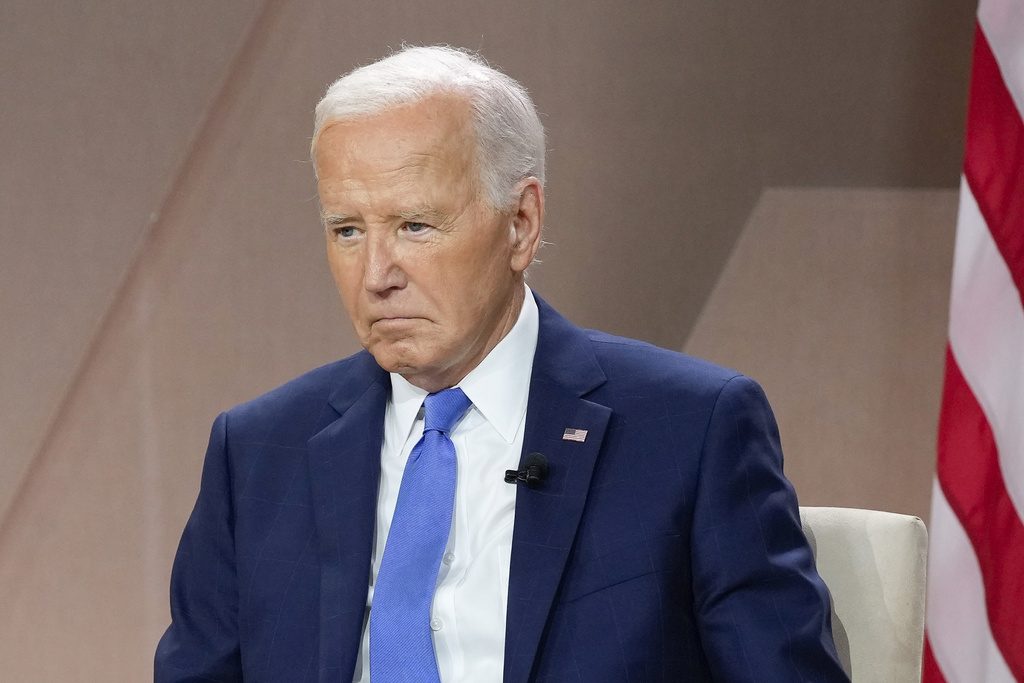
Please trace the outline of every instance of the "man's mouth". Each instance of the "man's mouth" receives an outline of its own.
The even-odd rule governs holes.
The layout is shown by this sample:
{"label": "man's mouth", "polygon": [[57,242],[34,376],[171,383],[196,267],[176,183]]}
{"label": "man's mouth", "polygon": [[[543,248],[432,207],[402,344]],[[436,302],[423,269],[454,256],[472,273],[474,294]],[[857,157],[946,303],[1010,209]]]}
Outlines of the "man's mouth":
{"label": "man's mouth", "polygon": [[399,324],[411,322],[418,320],[420,320],[420,318],[413,316],[387,316],[385,317],[378,318],[371,324],[382,324],[386,325]]}

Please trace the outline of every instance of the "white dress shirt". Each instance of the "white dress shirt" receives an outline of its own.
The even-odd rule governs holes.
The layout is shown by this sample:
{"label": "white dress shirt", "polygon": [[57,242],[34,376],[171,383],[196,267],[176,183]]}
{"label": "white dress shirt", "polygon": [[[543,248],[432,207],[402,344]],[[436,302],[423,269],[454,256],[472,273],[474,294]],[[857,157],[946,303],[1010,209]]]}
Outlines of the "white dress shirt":
{"label": "white dress shirt", "polygon": [[[501,683],[503,674],[505,632],[516,488],[503,480],[505,470],[518,468],[523,443],[530,379],[538,333],[538,310],[528,286],[523,305],[514,327],[458,385],[474,404],[450,432],[457,453],[457,478],[452,524],[434,595],[430,622],[441,683]],[[369,682],[369,614],[375,583],[394,512],[405,464],[423,429],[422,402],[427,393],[392,372],[391,392],[386,409],[372,566],[360,652],[353,683]]]}

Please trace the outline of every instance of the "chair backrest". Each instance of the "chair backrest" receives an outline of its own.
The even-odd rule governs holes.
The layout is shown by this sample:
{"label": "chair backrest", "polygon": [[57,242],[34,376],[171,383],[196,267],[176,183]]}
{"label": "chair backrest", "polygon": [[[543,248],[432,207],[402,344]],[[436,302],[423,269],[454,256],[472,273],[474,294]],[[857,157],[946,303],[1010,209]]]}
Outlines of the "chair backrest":
{"label": "chair backrest", "polygon": [[839,656],[853,682],[920,683],[924,628],[925,577],[927,553],[927,533],[921,519],[911,516],[868,510],[820,507],[801,507],[800,512],[804,531],[814,552],[818,570],[832,594],[832,625]]}

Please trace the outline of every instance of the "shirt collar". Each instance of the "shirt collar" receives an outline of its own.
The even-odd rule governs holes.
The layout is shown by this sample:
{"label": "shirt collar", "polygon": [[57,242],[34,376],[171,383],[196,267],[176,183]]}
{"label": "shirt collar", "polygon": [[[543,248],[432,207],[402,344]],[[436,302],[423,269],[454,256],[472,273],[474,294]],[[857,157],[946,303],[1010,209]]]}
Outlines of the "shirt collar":
{"label": "shirt collar", "polygon": [[[507,443],[512,444],[527,408],[530,382],[539,329],[539,312],[532,292],[527,285],[523,303],[517,321],[510,331],[458,385],[485,419],[493,426]],[[391,372],[391,401],[399,434],[409,434],[427,392],[411,384],[401,375]]]}

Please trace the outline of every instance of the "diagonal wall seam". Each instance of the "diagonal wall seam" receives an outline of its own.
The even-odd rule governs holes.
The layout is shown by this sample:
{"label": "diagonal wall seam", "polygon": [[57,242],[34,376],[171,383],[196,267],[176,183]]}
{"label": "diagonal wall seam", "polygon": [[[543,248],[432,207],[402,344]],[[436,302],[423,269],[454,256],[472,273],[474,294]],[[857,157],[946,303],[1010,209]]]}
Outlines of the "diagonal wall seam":
{"label": "diagonal wall seam", "polygon": [[176,171],[172,173],[165,192],[142,235],[107,309],[100,317],[97,326],[72,374],[63,396],[58,403],[30,460],[24,468],[6,510],[0,510],[0,549],[11,529],[18,511],[24,503],[25,495],[45,456],[50,450],[56,431],[67,413],[74,397],[80,390],[97,354],[123,309],[129,305],[132,293],[141,280],[151,246],[158,243],[162,235],[167,218],[182,199],[187,180],[200,165],[206,151],[217,138],[244,85],[268,39],[272,28],[286,5],[285,0],[264,0],[251,21],[237,50],[185,147],[186,151]]}

